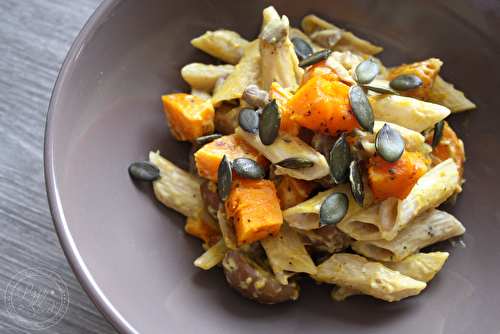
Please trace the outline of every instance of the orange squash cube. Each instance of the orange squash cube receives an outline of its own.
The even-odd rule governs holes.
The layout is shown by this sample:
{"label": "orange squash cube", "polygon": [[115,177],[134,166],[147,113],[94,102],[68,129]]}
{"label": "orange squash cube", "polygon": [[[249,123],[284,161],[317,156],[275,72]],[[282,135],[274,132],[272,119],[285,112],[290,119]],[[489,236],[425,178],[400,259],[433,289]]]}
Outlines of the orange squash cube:
{"label": "orange squash cube", "polygon": [[233,223],[235,228],[237,243],[238,247],[244,244],[253,242],[268,238],[276,237],[280,229],[283,222],[283,218],[279,200],[274,182],[266,179],[255,180],[242,178],[233,181],[232,188],[229,196],[225,202],[226,213],[228,218],[233,218]]}
{"label": "orange squash cube", "polygon": [[199,137],[206,135],[212,134],[214,130],[214,108],[210,100],[205,100],[196,96],[183,93],[163,95],[162,99],[166,116],[173,138],[182,141],[194,140]]}

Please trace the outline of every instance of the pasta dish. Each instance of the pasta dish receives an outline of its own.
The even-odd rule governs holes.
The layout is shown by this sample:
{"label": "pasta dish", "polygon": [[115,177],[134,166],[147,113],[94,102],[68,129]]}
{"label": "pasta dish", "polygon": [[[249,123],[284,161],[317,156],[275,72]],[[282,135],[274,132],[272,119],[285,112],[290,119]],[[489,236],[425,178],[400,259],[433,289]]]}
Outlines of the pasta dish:
{"label": "pasta dish", "polygon": [[[151,179],[156,197],[167,206],[186,216],[185,232],[203,240],[203,252],[193,265],[206,270],[218,266],[222,267],[228,283],[245,297],[269,304],[298,299],[301,278],[332,285],[332,298],[339,301],[353,295],[364,294],[390,302],[419,294],[442,267],[449,255],[446,251],[420,252],[427,246],[463,234],[466,230],[454,216],[438,208],[443,202],[453,202],[462,190],[465,157],[463,144],[445,119],[451,114],[476,108],[463,94],[439,75],[443,61],[432,58],[388,68],[376,57],[383,49],[314,15],[303,17],[300,29],[290,26],[287,16],[280,16],[274,7],[264,8],[260,35],[251,42],[230,30],[209,31],[191,41],[192,45],[220,60],[219,65],[192,63],[182,67],[181,75],[191,88],[190,92],[164,95],[162,99],[172,138],[193,143],[189,172],[185,171],[155,152],[150,153],[148,166],[157,172]],[[146,173],[144,165],[133,165],[141,173]]]}

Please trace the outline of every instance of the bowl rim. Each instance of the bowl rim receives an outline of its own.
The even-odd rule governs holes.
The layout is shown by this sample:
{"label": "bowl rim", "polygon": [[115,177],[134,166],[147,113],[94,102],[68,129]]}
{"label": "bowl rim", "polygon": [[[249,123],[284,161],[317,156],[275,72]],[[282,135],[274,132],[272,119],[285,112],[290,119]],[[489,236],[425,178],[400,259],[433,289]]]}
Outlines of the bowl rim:
{"label": "bowl rim", "polygon": [[101,23],[121,1],[113,0],[104,0],[97,8],[85,24],[71,46],[61,66],[53,88],[48,108],[45,125],[43,159],[45,183],[49,207],[55,229],[63,251],[73,272],[86,293],[94,304],[115,329],[122,333],[139,333],[136,329],[132,327],[107,298],[99,287],[86,266],[76,246],[66,220],[60,197],[54,169],[54,157],[53,146],[54,132],[53,121],[57,114],[57,102],[60,92],[77,66],[77,60],[80,53]]}

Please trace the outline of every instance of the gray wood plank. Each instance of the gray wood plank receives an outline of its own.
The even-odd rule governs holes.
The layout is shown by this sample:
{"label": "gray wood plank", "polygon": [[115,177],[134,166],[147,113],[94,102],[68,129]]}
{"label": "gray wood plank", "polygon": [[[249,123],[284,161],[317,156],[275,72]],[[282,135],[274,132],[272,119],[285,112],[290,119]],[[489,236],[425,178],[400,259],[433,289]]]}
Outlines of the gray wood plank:
{"label": "gray wood plank", "polygon": [[33,330],[23,328],[12,319],[7,312],[4,302],[8,285],[11,279],[23,270],[30,268],[42,268],[50,270],[62,278],[69,291],[69,307],[62,319],[43,333],[116,333],[114,329],[100,313],[83,290],[73,273],[62,251],[54,229],[47,202],[43,170],[43,141],[47,109],[52,90],[61,65],[70,47],[80,30],[101,1],[97,0],[1,0],[0,5],[0,284],[0,333],[33,333]]}

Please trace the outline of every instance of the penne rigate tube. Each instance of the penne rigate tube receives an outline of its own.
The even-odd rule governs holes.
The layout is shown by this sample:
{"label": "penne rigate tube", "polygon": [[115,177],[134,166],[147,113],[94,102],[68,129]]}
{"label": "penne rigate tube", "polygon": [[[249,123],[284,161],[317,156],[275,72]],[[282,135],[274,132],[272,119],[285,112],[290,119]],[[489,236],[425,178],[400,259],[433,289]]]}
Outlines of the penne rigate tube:
{"label": "penne rigate tube", "polygon": [[418,132],[411,130],[397,124],[378,121],[375,121],[374,127],[373,131],[375,131],[373,135],[366,132],[366,133],[361,140],[362,145],[364,150],[368,152],[372,155],[376,153],[375,146],[375,139],[376,135],[380,130],[386,123],[399,133],[402,137],[404,141],[405,145],[405,150],[409,152],[415,152],[419,151],[421,152],[428,149],[423,147],[425,140],[424,136]]}
{"label": "penne rigate tube", "polygon": [[194,265],[205,270],[209,270],[218,264],[223,260],[225,255],[229,250],[226,245],[223,239],[220,239],[216,244],[211,247],[195,260]]}
{"label": "penne rigate tube", "polygon": [[301,25],[305,33],[310,36],[312,40],[324,47],[332,50],[333,51],[343,51],[350,50],[357,53],[372,55],[382,52],[384,48],[376,46],[365,40],[359,38],[352,33],[339,28],[332,24],[312,14],[303,18]]}
{"label": "penne rigate tube", "polygon": [[405,225],[411,220],[427,209],[437,207],[453,194],[458,184],[459,176],[458,168],[451,158],[434,167],[421,177],[413,188],[408,196],[403,200],[399,200],[395,198],[390,198],[382,202],[379,211],[378,227],[380,230],[382,238],[388,240],[392,240]]}
{"label": "penne rigate tube", "polygon": [[258,135],[246,132],[239,127],[235,131],[236,135],[244,140],[250,145],[256,149],[269,160],[273,163],[279,162],[287,158],[306,158],[313,162],[314,166],[310,168],[300,169],[290,169],[276,166],[276,175],[289,175],[297,179],[312,180],[322,178],[330,173],[330,169],[325,157],[316,151],[296,136],[292,136],[286,133],[280,134],[272,145],[267,146],[262,143]]}
{"label": "penne rigate tube", "polygon": [[449,252],[441,252],[424,253],[420,253],[412,255],[399,262],[382,262],[383,265],[393,270],[399,271],[402,274],[423,282],[428,282],[434,278],[435,274],[441,270],[445,262],[449,256]]}
{"label": "penne rigate tube", "polygon": [[310,274],[317,274],[317,269],[312,259],[301,242],[298,234],[284,222],[276,238],[270,238],[261,240],[261,244],[266,252],[269,262],[276,276],[280,283],[286,285],[288,284],[288,280],[284,273],[287,272],[299,272]]}
{"label": "penne rigate tube", "polygon": [[367,257],[379,261],[400,261],[417,252],[421,249],[432,244],[463,234],[466,230],[461,223],[452,215],[436,209],[430,209],[414,219],[403,229],[398,234],[393,240],[358,240],[353,242],[351,246],[354,251]]}
{"label": "penne rigate tube", "polygon": [[263,18],[262,22],[261,31],[262,32],[269,23],[274,20],[280,20],[280,16],[275,7],[271,6],[264,8],[262,15],[263,13]]}
{"label": "penne rigate tube", "polygon": [[293,45],[288,37],[289,27],[288,17],[284,16],[281,20],[273,20],[266,25],[259,37],[259,51],[261,59],[262,75],[262,85],[264,90],[269,91],[273,82],[279,83],[284,88],[288,88],[296,92],[304,71],[298,65],[299,62]]}
{"label": "penne rigate tube", "polygon": [[435,79],[430,93],[427,98],[427,101],[430,102],[440,104],[448,107],[452,113],[464,112],[463,111],[476,108],[475,104],[467,98],[465,97],[464,93],[454,88],[454,85],[449,83],[444,80],[438,75]]}
{"label": "penne rigate tube", "polygon": [[337,226],[340,230],[356,240],[377,240],[382,239],[382,236],[379,227],[378,229],[379,224],[378,215],[381,203],[377,203],[363,209],[338,223]]}
{"label": "penne rigate tube", "polygon": [[244,48],[248,45],[249,42],[234,31],[224,30],[217,30],[215,31],[208,31],[203,35],[192,40],[191,44],[201,50],[209,54],[230,64],[237,64],[242,57]]}
{"label": "penne rigate tube", "polygon": [[256,85],[260,88],[262,82],[261,75],[262,77],[261,63],[259,51],[259,41],[256,40],[251,42],[245,47],[242,58],[228,78],[218,87],[212,98],[212,103],[215,107],[219,107],[223,102],[241,98],[244,90],[249,85]]}
{"label": "penne rigate tube", "polygon": [[194,89],[201,90],[209,93],[213,91],[217,81],[220,78],[229,76],[234,70],[235,66],[230,64],[224,65],[209,65],[198,63],[192,63],[182,67],[181,74],[184,80]]}
{"label": "penne rigate tube", "polygon": [[333,255],[327,260],[318,266],[318,273],[310,276],[315,280],[340,286],[351,288],[372,296],[389,302],[398,301],[407,297],[417,295],[426,287],[426,283],[413,279],[398,272],[390,269],[377,262],[370,262],[365,258],[356,254],[338,253]]}
{"label": "penne rigate tube", "polygon": [[[343,183],[318,194],[310,199],[288,209],[283,211],[283,219],[292,227],[303,230],[309,230],[319,228],[319,212],[322,204],[327,197],[335,193],[343,193],[347,195],[349,202],[349,208],[343,220],[348,220],[350,216],[358,212],[362,209],[356,202],[352,194],[349,183]],[[364,189],[365,189],[364,206],[367,207],[372,204],[373,195],[366,183]]]}
{"label": "penne rigate tube", "polygon": [[[404,275],[419,281],[427,283],[429,281],[434,277],[436,273],[440,271],[449,255],[447,252],[433,252],[431,253],[421,253],[413,255],[399,262],[382,262],[383,265],[388,268],[399,272]],[[351,296],[363,294],[361,291],[345,286],[338,286],[332,289],[331,295],[334,300],[338,301],[342,301]]]}
{"label": "penne rigate tube", "polygon": [[407,97],[392,95],[388,96],[380,95],[373,107],[375,119],[382,122],[387,122],[396,124],[417,132],[421,132],[430,127],[435,125],[436,123],[445,118],[451,113],[449,109],[443,106],[436,104],[422,101]]}
{"label": "penne rigate tube", "polygon": [[158,200],[168,207],[171,208],[188,217],[195,216],[199,214],[204,208],[203,200],[201,195],[200,186],[203,180],[181,169],[155,152],[150,152],[148,160],[158,166],[163,177],[153,182],[153,190]]}

